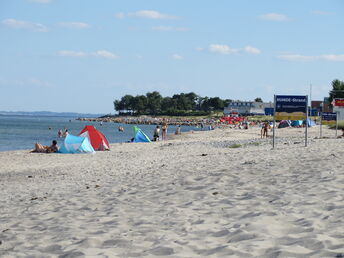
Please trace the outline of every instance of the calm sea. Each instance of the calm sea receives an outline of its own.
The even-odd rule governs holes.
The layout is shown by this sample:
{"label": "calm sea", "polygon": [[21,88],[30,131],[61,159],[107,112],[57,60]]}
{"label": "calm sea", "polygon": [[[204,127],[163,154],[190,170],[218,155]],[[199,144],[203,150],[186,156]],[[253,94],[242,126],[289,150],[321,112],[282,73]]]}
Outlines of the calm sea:
{"label": "calm sea", "polygon": [[[110,143],[127,142],[133,137],[133,125],[113,123],[103,123],[102,125],[98,122],[79,121],[74,118],[68,117],[53,117],[15,116],[4,116],[0,115],[0,151],[30,149],[34,148],[34,144],[38,142],[44,145],[50,145],[52,140],[57,140],[60,146],[63,140],[63,139],[57,137],[58,130],[68,128],[69,134],[78,135],[85,125],[93,125],[105,135]],[[150,138],[153,138],[154,129],[157,125],[138,125]],[[182,126],[180,131],[184,132],[192,130],[199,130],[198,128],[190,126]],[[169,126],[168,133],[174,133],[176,128],[175,126]],[[118,126],[120,125],[124,127],[124,132],[118,132]]]}

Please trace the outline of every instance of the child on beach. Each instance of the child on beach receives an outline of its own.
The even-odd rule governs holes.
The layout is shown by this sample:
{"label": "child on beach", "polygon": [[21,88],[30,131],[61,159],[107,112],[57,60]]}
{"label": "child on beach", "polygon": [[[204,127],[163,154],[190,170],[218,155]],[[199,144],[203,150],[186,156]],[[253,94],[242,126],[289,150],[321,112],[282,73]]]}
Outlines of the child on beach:
{"label": "child on beach", "polygon": [[181,134],[181,130],[180,125],[178,125],[175,132],[175,135],[180,135]]}
{"label": "child on beach", "polygon": [[156,126],[155,131],[154,129],[153,141],[158,141],[160,136],[160,127],[158,126]]}

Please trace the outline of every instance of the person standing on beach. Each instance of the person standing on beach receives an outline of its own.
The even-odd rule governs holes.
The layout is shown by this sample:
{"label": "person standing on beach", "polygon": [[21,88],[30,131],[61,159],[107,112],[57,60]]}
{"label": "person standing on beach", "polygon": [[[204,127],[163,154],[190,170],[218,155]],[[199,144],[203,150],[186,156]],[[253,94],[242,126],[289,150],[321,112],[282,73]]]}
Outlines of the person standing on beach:
{"label": "person standing on beach", "polygon": [[268,137],[268,130],[270,127],[270,126],[269,122],[265,122],[265,124],[264,122],[261,130],[261,138]]}
{"label": "person standing on beach", "polygon": [[166,120],[164,117],[162,124],[162,140],[167,140],[167,133],[168,125]]}

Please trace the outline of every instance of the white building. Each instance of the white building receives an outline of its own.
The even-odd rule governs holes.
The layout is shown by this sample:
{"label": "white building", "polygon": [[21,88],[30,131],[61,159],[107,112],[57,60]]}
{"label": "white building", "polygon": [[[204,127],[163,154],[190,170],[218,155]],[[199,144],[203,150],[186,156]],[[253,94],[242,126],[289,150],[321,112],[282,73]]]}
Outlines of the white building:
{"label": "white building", "polygon": [[266,108],[273,108],[273,104],[272,102],[266,103],[261,102],[245,101],[234,101],[230,103],[229,103],[228,107],[224,107],[224,114],[227,115],[235,114],[244,115],[265,115]]}

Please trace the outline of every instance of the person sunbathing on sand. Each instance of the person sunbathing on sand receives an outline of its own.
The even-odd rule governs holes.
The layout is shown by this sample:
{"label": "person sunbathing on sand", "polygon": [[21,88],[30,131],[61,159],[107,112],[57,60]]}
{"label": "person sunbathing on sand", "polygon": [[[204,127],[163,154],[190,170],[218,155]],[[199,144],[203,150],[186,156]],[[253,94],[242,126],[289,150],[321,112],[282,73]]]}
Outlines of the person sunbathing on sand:
{"label": "person sunbathing on sand", "polygon": [[58,148],[59,148],[57,144],[57,141],[55,140],[53,140],[51,146],[43,146],[42,144],[38,143],[35,144],[35,149],[30,152],[45,153],[53,153],[58,152]]}

